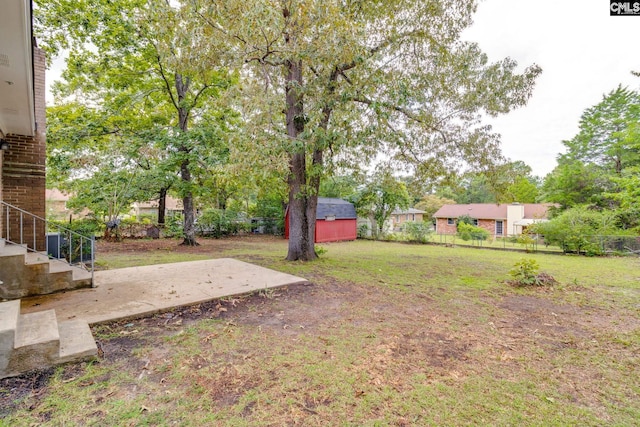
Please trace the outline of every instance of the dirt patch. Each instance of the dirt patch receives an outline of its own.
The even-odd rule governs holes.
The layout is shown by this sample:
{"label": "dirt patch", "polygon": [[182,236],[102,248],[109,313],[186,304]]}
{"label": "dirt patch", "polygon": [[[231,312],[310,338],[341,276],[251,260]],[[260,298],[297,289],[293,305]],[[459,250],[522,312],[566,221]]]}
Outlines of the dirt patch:
{"label": "dirt patch", "polygon": [[29,407],[30,401],[36,399],[45,392],[49,381],[54,372],[52,368],[40,371],[33,371],[17,377],[7,378],[0,380],[0,419],[9,414],[19,407],[24,406]]}

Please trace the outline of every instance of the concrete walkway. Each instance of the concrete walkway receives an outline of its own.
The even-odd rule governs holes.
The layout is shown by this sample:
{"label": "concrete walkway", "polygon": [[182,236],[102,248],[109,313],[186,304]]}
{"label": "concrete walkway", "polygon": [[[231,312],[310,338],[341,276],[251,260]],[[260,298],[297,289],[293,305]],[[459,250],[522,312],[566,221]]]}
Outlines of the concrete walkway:
{"label": "concrete walkway", "polygon": [[136,317],[166,311],[179,306],[192,305],[228,296],[237,295],[259,290],[295,284],[308,283],[305,279],[229,258],[127,268],[95,272],[94,280],[95,288],[75,290],[43,296],[22,299],[21,308],[22,314],[52,309],[56,310],[57,320],[61,322],[70,319],[81,319],[91,324]]}

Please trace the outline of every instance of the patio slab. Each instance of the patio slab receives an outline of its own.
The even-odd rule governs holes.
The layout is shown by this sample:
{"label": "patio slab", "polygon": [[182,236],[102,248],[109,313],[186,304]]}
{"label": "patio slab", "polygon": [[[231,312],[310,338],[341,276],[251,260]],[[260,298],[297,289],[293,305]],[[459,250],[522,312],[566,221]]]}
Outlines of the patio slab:
{"label": "patio slab", "polygon": [[95,272],[94,283],[96,287],[21,299],[21,313],[28,313],[55,309],[58,322],[74,319],[80,319],[92,324],[143,316],[170,310],[175,307],[192,305],[224,297],[238,295],[269,288],[275,288],[288,285],[309,283],[306,279],[229,258],[146,266],[100,271]]}

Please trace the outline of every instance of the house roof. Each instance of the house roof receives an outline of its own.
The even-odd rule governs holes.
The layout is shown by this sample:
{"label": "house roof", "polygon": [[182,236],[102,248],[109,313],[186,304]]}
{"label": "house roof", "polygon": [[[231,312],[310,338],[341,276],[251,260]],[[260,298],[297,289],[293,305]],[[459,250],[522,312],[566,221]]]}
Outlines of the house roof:
{"label": "house roof", "polygon": [[335,216],[335,219],[354,219],[357,217],[354,205],[344,200],[336,198],[327,198],[319,197],[317,209],[316,218],[323,220],[327,217]]}
{"label": "house roof", "polygon": [[[478,219],[507,219],[507,204],[452,204],[442,206],[433,216],[436,218],[457,218],[461,216],[468,215],[473,218]],[[524,208],[524,218],[533,219],[542,219],[547,218],[547,212],[550,207],[555,205],[550,203],[542,204],[523,204]]]}
{"label": "house roof", "polygon": [[[165,208],[169,210],[183,210],[182,200],[169,195],[167,195],[165,202]],[[157,209],[159,206],[159,199],[154,200],[141,202],[136,202],[132,205],[139,209]]]}
{"label": "house roof", "polygon": [[411,214],[423,214],[426,212],[418,209],[410,208],[406,210],[400,210],[396,208],[392,213],[392,215]]}

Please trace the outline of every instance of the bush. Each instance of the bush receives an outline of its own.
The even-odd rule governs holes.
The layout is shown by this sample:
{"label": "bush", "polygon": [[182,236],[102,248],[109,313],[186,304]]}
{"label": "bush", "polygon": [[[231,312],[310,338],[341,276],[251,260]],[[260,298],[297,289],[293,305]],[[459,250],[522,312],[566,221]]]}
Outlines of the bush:
{"label": "bush", "polygon": [[100,233],[103,231],[104,224],[96,219],[90,218],[84,218],[71,221],[56,221],[48,220],[48,231],[53,232],[58,232],[58,226],[75,232],[84,236],[90,237]]}
{"label": "bush", "polygon": [[431,227],[429,223],[421,222],[405,222],[403,225],[404,232],[408,235],[409,241],[414,242],[425,243],[428,241],[432,231]]}
{"label": "bush", "polygon": [[478,240],[482,241],[487,240],[490,235],[488,231],[480,227],[475,226],[469,224],[465,222],[459,222],[457,225],[457,233],[460,238],[465,241],[472,240]]}
{"label": "bush", "polygon": [[545,245],[557,245],[566,253],[580,253],[592,256],[604,254],[605,248],[599,240],[593,237],[599,235],[621,235],[630,234],[629,230],[622,230],[617,227],[617,217],[611,212],[590,210],[584,207],[577,207],[565,211],[554,217],[551,221],[534,225],[532,231],[544,235]]}
{"label": "bush", "polygon": [[557,281],[550,275],[546,273],[539,273],[539,264],[533,259],[528,259],[524,258],[515,263],[513,268],[509,271],[509,275],[513,278],[510,283],[515,286],[549,286],[557,283]]}
{"label": "bush", "polygon": [[234,235],[240,232],[245,232],[250,230],[250,224],[240,218],[234,213],[217,209],[207,209],[196,219],[196,232],[202,236],[211,236],[218,238],[225,236]]}
{"label": "bush", "polygon": [[165,219],[165,223],[164,234],[166,237],[173,238],[183,237],[183,225],[184,219],[182,214],[176,212],[176,214],[169,216]]}
{"label": "bush", "polygon": [[358,226],[357,231],[357,237],[363,239],[370,238],[371,236],[370,232],[370,228],[368,224],[362,224]]}

